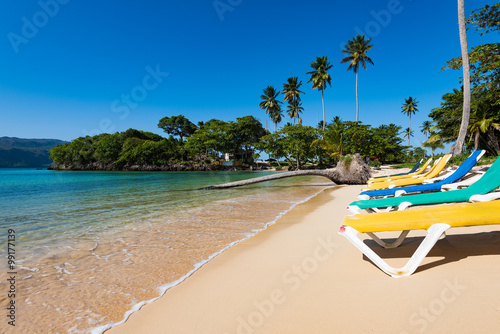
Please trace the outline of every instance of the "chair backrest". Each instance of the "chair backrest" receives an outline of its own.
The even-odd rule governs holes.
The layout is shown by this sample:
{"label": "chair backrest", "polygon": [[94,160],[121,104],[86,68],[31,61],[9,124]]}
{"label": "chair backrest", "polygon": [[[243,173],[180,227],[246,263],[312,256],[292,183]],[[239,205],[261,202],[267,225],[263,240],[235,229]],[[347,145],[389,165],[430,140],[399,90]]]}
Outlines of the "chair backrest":
{"label": "chair backrest", "polygon": [[457,181],[463,177],[476,165],[479,160],[484,154],[486,150],[479,150],[472,152],[470,156],[447,178],[437,183],[437,184],[442,185],[452,183]]}
{"label": "chair backrest", "polygon": [[468,187],[467,190],[473,194],[485,194],[492,191],[500,186],[500,160],[498,157],[493,164],[481,178],[477,181]]}
{"label": "chair backrest", "polygon": [[423,168],[421,168],[416,172],[415,173],[416,175],[421,174],[424,172],[428,165],[432,162],[432,158],[429,158],[422,167]]}
{"label": "chair backrest", "polygon": [[421,159],[417,161],[417,162],[414,166],[407,174],[410,174],[416,171],[419,166],[423,160],[423,158],[421,158]]}
{"label": "chair backrest", "polygon": [[433,170],[442,159],[444,157],[441,157],[439,158],[433,162],[433,164],[431,165],[429,170],[425,172],[420,175],[414,176],[417,177],[427,177],[427,175],[433,171]]}
{"label": "chair backrest", "polygon": [[422,176],[428,179],[436,177],[444,168],[448,162],[452,155],[448,154],[439,159],[432,168],[432,169]]}

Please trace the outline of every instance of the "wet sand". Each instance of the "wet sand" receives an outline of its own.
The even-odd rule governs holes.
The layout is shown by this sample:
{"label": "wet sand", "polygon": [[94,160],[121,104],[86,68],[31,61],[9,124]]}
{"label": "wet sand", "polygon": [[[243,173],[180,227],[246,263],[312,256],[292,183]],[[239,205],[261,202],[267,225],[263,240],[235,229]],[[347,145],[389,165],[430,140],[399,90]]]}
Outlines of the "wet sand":
{"label": "wet sand", "polygon": [[[497,333],[500,323],[500,226],[450,229],[447,238],[438,242],[413,276],[397,279],[387,276],[362,255],[355,247],[336,233],[346,213],[346,207],[359,193],[361,186],[344,186],[326,190],[307,202],[297,206],[266,230],[242,242],[216,257],[182,283],[168,290],[164,296],[135,313],[124,323],[106,332],[108,334],[133,333],[319,333],[484,333]],[[402,266],[416,248],[425,232],[411,232],[406,242],[397,249],[383,250],[379,248],[377,252],[393,266]],[[367,241],[375,250],[375,243]]]}

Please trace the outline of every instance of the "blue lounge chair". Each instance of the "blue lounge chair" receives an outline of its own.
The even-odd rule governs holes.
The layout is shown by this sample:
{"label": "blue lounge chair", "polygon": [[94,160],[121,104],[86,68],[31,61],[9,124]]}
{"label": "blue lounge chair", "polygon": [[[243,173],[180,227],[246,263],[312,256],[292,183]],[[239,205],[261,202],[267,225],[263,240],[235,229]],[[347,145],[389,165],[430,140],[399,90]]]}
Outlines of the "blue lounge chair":
{"label": "blue lounge chair", "polygon": [[439,191],[443,185],[449,184],[458,181],[468,173],[477,163],[480,158],[484,155],[485,151],[483,150],[479,150],[473,152],[453,173],[444,179],[438,182],[402,187],[398,187],[390,189],[370,190],[364,191],[360,193],[359,197],[363,199],[367,199],[371,197],[377,197],[386,196],[407,194],[421,192]]}

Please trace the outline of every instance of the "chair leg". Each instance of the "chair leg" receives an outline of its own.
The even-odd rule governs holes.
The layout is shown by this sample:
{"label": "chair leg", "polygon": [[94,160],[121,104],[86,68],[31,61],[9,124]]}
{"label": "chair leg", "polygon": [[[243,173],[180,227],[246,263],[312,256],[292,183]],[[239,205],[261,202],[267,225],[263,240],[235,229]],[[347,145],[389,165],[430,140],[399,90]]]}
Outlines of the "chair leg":
{"label": "chair leg", "polygon": [[406,231],[402,231],[400,235],[395,242],[391,243],[386,243],[373,233],[369,232],[365,234],[369,235],[377,244],[387,249],[388,248],[394,248],[399,246],[404,240],[410,231],[408,230],[404,230]]}
{"label": "chair leg", "polygon": [[404,267],[398,268],[394,268],[390,266],[362,241],[357,237],[358,231],[348,226],[341,226],[339,232],[342,235],[348,239],[352,243],[376,265],[384,272],[393,277],[397,278],[411,275],[417,268],[444,232],[452,226],[442,223],[435,223],[427,230],[428,234],[427,235]]}
{"label": "chair leg", "polygon": [[385,212],[383,213],[390,212],[392,209],[392,207],[387,207],[384,209],[380,209],[375,207],[373,208],[369,208],[368,210],[372,212],[379,213]]}

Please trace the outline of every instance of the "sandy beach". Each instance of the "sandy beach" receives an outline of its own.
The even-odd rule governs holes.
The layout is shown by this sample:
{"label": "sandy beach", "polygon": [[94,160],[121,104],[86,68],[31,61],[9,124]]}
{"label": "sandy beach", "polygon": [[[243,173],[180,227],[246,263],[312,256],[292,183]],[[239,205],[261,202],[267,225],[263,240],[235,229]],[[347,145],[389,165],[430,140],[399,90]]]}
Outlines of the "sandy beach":
{"label": "sandy beach", "polygon": [[[327,189],[312,199],[297,206],[266,230],[232,247],[209,262],[182,283],[170,289],[159,299],[136,312],[124,323],[106,332],[108,334],[133,333],[340,333],[497,333],[500,323],[500,231],[497,226],[450,229],[447,238],[438,242],[413,276],[396,279],[387,276],[362,255],[355,247],[337,233],[343,217],[348,214],[346,207],[360,192],[361,186],[340,186]],[[366,242],[392,265],[401,266],[406,262],[421,240],[424,231],[410,233],[409,238],[397,249],[383,250],[370,241]]]}

